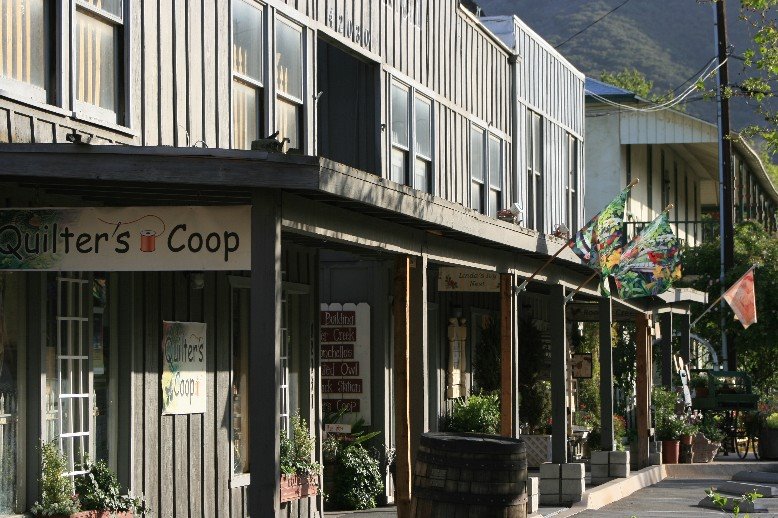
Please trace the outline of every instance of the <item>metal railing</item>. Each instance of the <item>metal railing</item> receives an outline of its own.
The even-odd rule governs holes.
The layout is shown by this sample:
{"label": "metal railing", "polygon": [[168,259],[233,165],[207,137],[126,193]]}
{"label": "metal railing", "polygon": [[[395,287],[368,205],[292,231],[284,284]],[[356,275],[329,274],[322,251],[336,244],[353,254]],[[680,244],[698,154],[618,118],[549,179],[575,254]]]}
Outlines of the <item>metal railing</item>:
{"label": "metal railing", "polygon": [[[694,221],[676,220],[670,222],[673,230],[681,241],[688,246],[692,247],[697,246],[702,243],[713,239],[718,236],[719,228],[719,222],[714,220],[700,220]],[[635,236],[651,223],[650,221],[629,221],[624,223],[624,232],[628,240]]]}

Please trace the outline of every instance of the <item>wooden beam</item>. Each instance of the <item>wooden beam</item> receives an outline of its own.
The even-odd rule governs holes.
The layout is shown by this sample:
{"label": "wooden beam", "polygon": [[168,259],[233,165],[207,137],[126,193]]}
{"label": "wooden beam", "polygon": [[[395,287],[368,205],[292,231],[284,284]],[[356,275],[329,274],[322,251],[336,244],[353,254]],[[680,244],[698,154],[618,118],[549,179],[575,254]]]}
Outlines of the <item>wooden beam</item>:
{"label": "wooden beam", "polygon": [[415,465],[415,455],[418,448],[421,434],[430,430],[429,394],[430,390],[428,360],[427,286],[427,259],[425,255],[413,257],[411,264],[409,294],[410,330],[409,371],[410,405],[409,409],[411,438],[410,444],[411,466]]}
{"label": "wooden beam", "polygon": [[394,399],[395,403],[396,471],[396,477],[395,498],[398,518],[410,518],[411,483],[409,390],[410,328],[410,256],[402,255],[397,258],[395,265],[394,294],[393,306],[394,318],[394,378],[395,390]]}
{"label": "wooden beam", "polygon": [[569,392],[569,385],[567,381],[567,352],[565,302],[565,287],[560,285],[554,285],[550,287],[549,306],[549,324],[551,336],[551,379],[552,401],[552,462],[558,464],[567,463],[567,403]]}
{"label": "wooden beam", "polygon": [[649,407],[650,403],[650,378],[651,374],[650,367],[650,323],[645,314],[638,314],[635,319],[636,328],[636,420],[638,445],[636,462],[639,470],[648,466],[650,425]]}
{"label": "wooden beam", "polygon": [[614,451],[613,418],[613,385],[612,338],[612,298],[604,297],[599,300],[599,351],[600,373],[601,421],[601,447],[606,451]]}
{"label": "wooden beam", "polygon": [[513,414],[514,403],[513,378],[513,322],[514,318],[513,291],[513,274],[503,273],[500,277],[500,331],[501,357],[501,382],[500,405],[501,414],[500,427],[500,435],[511,437],[514,429]]}
{"label": "wooden beam", "polygon": [[251,288],[250,303],[253,315],[262,316],[250,319],[249,372],[255,373],[249,379],[249,411],[251,483],[247,488],[249,511],[252,516],[277,516],[280,511],[280,411],[279,394],[281,295],[281,216],[280,195],[271,191],[258,190],[253,193],[251,220]]}

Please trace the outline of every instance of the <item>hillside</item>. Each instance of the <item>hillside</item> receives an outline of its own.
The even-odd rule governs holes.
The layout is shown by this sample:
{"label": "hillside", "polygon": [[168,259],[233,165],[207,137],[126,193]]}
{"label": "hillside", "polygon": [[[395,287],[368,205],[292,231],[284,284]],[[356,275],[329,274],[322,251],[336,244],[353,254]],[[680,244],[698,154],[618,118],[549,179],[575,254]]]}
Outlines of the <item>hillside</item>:
{"label": "hillside", "polygon": [[[713,12],[710,3],[693,0],[632,0],[580,35],[558,48],[576,67],[589,76],[598,78],[603,71],[616,72],[626,68],[636,68],[654,82],[655,90],[662,93],[675,89],[692,76],[715,56]],[[557,45],[624,1],[622,0],[478,0],[485,15],[516,14],[548,41]],[[735,54],[742,54],[748,47],[750,40],[747,24],[739,20],[739,1],[729,0],[727,7],[729,39]],[[692,94],[693,101],[686,104],[688,113],[715,122],[715,105],[710,101],[701,100],[697,94]],[[754,114],[741,100],[733,103],[733,124],[739,128],[754,122]],[[742,62],[732,59],[730,63],[730,82],[737,82],[742,76]]]}

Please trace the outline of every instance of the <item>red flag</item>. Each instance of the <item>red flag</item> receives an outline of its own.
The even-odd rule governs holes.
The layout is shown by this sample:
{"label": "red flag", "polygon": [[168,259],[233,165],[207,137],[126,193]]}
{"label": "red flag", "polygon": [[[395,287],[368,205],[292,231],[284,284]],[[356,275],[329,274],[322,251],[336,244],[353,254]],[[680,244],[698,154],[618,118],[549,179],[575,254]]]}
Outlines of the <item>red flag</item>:
{"label": "red flag", "polygon": [[735,315],[746,329],[752,324],[757,322],[754,279],[754,270],[752,268],[727,290],[723,296],[732,309]]}

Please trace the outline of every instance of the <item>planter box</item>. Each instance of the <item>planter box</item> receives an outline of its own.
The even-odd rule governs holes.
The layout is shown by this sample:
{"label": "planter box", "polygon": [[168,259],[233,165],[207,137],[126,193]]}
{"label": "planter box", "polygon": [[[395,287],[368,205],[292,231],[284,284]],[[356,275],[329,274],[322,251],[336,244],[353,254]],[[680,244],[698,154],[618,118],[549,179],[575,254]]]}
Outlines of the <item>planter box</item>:
{"label": "planter box", "polygon": [[551,462],[552,442],[552,435],[528,435],[522,434],[520,437],[525,443],[527,455],[527,463],[528,467],[536,468],[547,462]]}
{"label": "planter box", "polygon": [[318,494],[318,481],[317,476],[313,475],[305,476],[292,476],[282,475],[280,483],[280,501],[283,503]]}
{"label": "planter box", "polygon": [[758,450],[760,459],[766,459],[770,460],[774,459],[778,459],[778,429],[774,429],[763,427],[759,435]]}
{"label": "planter box", "polygon": [[693,463],[709,463],[714,459],[722,443],[708,440],[702,433],[697,433],[694,439],[693,448],[694,455],[693,458]]}

